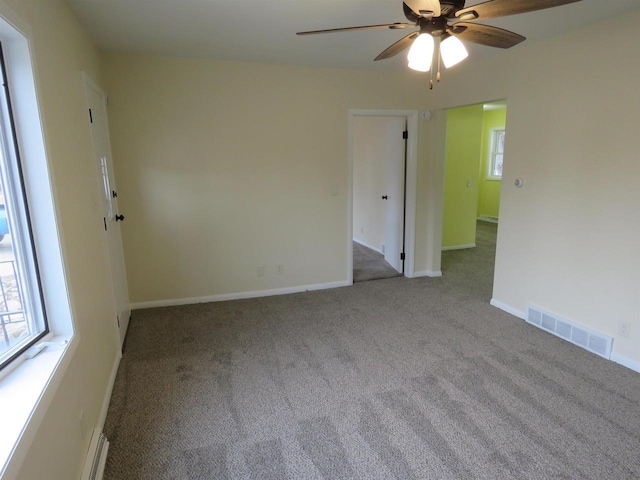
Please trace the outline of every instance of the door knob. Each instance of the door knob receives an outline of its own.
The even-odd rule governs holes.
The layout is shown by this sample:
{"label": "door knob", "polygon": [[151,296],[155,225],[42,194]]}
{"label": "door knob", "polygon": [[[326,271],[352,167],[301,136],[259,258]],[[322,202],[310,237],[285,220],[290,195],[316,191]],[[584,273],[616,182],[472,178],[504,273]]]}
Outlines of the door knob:
{"label": "door knob", "polygon": [[120,214],[121,215],[115,215],[115,220],[118,221],[124,221],[125,218],[124,215]]}
{"label": "door knob", "polygon": [[388,198],[388,196],[387,195],[383,195],[382,198],[383,200],[387,200]]}

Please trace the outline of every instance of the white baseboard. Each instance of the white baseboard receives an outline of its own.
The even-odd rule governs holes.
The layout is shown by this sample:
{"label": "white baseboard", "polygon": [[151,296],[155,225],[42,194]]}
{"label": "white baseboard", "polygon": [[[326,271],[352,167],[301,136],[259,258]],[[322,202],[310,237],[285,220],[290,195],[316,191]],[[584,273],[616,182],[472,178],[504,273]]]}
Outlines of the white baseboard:
{"label": "white baseboard", "polygon": [[463,249],[475,248],[476,244],[474,242],[473,244],[459,245],[454,246],[442,247],[442,251],[458,250]]}
{"label": "white baseboard", "polygon": [[[636,372],[640,373],[640,361],[633,360],[621,355],[612,351],[609,359],[614,362],[626,367]],[[490,304],[506,312],[524,320],[526,319],[526,313],[522,311],[516,309],[504,303],[494,299],[491,299]]]}
{"label": "white baseboard", "polygon": [[96,427],[99,432],[103,432],[106,419],[114,385],[120,362],[122,357],[122,352],[118,351],[114,363],[105,395],[98,420],[98,423]]}
{"label": "white baseboard", "polygon": [[357,239],[353,238],[353,242],[358,243],[358,244],[375,251],[381,254],[384,254],[381,249],[375,247],[369,244]]}
{"label": "white baseboard", "polygon": [[338,281],[325,283],[281,288],[256,291],[222,294],[209,296],[162,300],[136,303],[131,303],[131,309],[135,310],[148,308],[194,304],[253,298],[304,292],[342,287],[352,285],[347,281]]}
{"label": "white baseboard", "polygon": [[441,271],[434,271],[424,270],[426,271],[422,271],[414,272],[413,277],[428,277],[435,278],[443,276]]}
{"label": "white baseboard", "polygon": [[527,319],[526,318],[526,312],[518,310],[504,303],[492,298],[489,304],[523,320]]}
{"label": "white baseboard", "polygon": [[640,362],[635,360],[630,359],[614,352],[612,352],[611,355],[610,360],[614,362],[624,366],[636,372],[640,373]]}

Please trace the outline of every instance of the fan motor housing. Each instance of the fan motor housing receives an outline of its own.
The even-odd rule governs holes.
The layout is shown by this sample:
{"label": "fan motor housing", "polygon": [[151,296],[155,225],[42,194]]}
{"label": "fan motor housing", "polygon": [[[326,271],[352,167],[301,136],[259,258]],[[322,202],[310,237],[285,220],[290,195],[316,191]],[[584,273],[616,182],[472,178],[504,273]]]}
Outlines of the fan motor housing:
{"label": "fan motor housing", "polygon": [[447,29],[447,21],[445,17],[440,16],[428,19],[424,18],[420,18],[418,23],[420,27],[420,33],[422,34],[427,33],[435,37],[438,37],[444,35]]}
{"label": "fan motor housing", "polygon": [[[463,8],[465,4],[465,0],[440,0],[441,12],[440,17],[451,19],[455,19],[455,13],[459,10]],[[419,23],[424,18],[417,14],[407,5],[403,1],[403,8],[405,16],[408,20],[412,22]]]}

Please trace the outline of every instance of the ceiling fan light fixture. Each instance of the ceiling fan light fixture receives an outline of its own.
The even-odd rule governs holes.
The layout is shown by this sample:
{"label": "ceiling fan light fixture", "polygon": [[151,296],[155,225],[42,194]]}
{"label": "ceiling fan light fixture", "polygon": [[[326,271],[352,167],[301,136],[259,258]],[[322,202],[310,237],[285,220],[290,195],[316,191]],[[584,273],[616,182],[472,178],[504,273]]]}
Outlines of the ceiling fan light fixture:
{"label": "ceiling fan light fixture", "polygon": [[453,36],[450,36],[441,42],[440,47],[440,51],[442,58],[442,60],[446,68],[452,67],[459,63],[468,57],[468,53],[462,42],[457,38]]}
{"label": "ceiling fan light fixture", "polygon": [[426,72],[430,70],[432,62],[434,49],[434,39],[432,35],[425,33],[421,34],[415,39],[407,56],[408,60],[408,65],[411,69],[422,72]]}
{"label": "ceiling fan light fixture", "polygon": [[416,71],[423,72],[427,72],[429,71],[431,67],[431,63],[430,61],[426,61],[414,62],[409,61],[408,66],[410,68]]}

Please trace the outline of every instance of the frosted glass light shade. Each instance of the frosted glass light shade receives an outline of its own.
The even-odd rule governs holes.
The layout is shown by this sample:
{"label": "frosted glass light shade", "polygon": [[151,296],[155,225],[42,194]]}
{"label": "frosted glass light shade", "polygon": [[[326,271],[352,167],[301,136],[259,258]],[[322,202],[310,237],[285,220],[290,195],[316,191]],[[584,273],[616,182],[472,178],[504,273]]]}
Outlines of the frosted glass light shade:
{"label": "frosted glass light shade", "polygon": [[429,34],[420,34],[413,43],[407,56],[408,60],[408,65],[411,69],[423,72],[429,71],[431,67],[434,49],[434,38]]}
{"label": "frosted glass light shade", "polygon": [[449,68],[457,64],[468,57],[468,53],[462,42],[458,38],[451,36],[441,42],[440,49],[442,60],[446,68]]}

